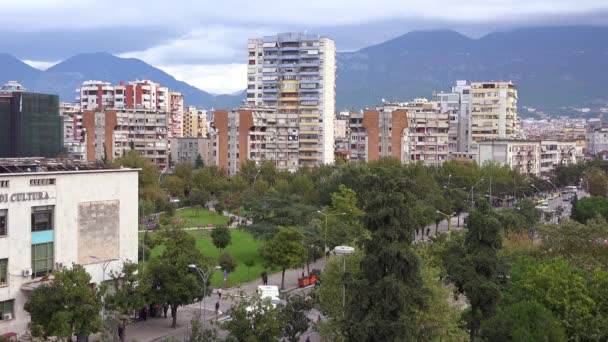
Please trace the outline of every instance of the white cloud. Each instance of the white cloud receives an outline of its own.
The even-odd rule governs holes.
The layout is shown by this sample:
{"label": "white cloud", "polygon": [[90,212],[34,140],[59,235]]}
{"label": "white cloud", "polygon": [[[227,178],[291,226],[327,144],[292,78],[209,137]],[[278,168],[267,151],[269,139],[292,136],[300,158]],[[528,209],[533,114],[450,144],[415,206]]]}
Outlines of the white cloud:
{"label": "white cloud", "polygon": [[52,62],[44,61],[24,60],[22,61],[34,68],[41,70],[45,70],[60,62],[61,61],[56,61]]}
{"label": "white cloud", "polygon": [[182,65],[160,66],[158,67],[178,79],[186,82],[200,89],[217,94],[227,94],[242,90],[246,88],[247,64],[217,64],[215,65]]}
{"label": "white cloud", "polygon": [[253,27],[260,23],[274,23],[278,25],[300,25],[309,26],[354,24],[393,18],[400,19],[422,18],[460,22],[492,22],[547,15],[570,15],[608,10],[608,2],[604,0],[472,0],[465,1],[437,0],[420,1],[416,0],[311,0],[296,3],[282,0],[231,0],[227,1],[205,0],[174,0],[169,2],[158,0],[135,0],[129,1],[107,0],[103,1],[83,0],[23,0],[2,2],[3,18],[0,27],[5,29],[33,31],[44,29],[77,30],[88,28],[123,26],[148,26],[172,28],[195,28],[204,23],[231,25],[247,24]]}

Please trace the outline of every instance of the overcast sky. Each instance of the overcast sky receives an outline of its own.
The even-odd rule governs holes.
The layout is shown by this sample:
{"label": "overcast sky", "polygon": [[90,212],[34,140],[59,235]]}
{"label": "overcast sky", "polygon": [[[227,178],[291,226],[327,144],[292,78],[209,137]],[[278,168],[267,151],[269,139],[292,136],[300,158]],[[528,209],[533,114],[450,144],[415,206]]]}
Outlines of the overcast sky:
{"label": "overcast sky", "polygon": [[2,1],[0,27],[0,52],[10,53],[38,68],[45,68],[76,53],[103,51],[117,55],[139,58],[201,89],[216,93],[228,93],[246,88],[246,39],[280,32],[306,30],[336,39],[338,51],[351,51],[387,40],[413,30],[453,29],[475,38],[492,31],[539,25],[608,24],[608,0],[414,0],[308,0],[304,1],[266,0],[144,0],[116,1],[112,0],[20,0],[16,1]]}

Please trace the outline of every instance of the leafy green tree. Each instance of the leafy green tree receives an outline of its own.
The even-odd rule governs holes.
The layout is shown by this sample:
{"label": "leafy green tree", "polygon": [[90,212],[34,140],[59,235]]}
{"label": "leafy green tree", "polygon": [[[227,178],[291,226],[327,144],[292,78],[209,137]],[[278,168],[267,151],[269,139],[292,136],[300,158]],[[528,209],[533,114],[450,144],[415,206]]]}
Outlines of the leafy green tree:
{"label": "leafy green tree", "polygon": [[71,269],[62,269],[55,272],[53,281],[48,284],[41,285],[34,290],[24,308],[31,316],[32,335],[46,339],[51,336],[69,339],[72,335],[81,336],[87,336],[99,332],[102,326],[102,321],[100,316],[101,306],[101,290],[89,286],[91,277],[81,265],[74,264]]}
{"label": "leafy green tree", "polygon": [[605,171],[599,168],[592,168],[585,174],[583,184],[586,188],[587,192],[592,196],[604,196],[604,197],[608,195],[608,176]]}
{"label": "leafy green tree", "polygon": [[301,232],[293,228],[287,227],[282,227],[274,237],[264,243],[261,249],[261,254],[267,261],[271,265],[280,267],[282,271],[281,289],[284,289],[285,269],[299,267],[305,263],[307,255],[307,251],[302,242],[303,236]]}
{"label": "leafy green tree", "polygon": [[146,289],[148,302],[155,303],[166,303],[170,306],[173,319],[171,327],[175,328],[177,323],[177,311],[180,306],[190,304],[203,298],[203,286],[208,286],[209,279],[207,284],[203,284],[199,274],[188,266],[193,264],[204,270],[206,274],[211,275],[211,260],[203,255],[196,247],[194,238],[186,232],[179,229],[168,229],[163,232],[165,249],[161,254],[150,259],[143,275],[143,282]]}
{"label": "leafy green tree", "polygon": [[218,262],[219,266],[224,270],[225,270],[230,273],[235,271],[236,267],[237,267],[237,263],[233,256],[228,253],[225,252],[220,255]]}
{"label": "leafy green tree", "polygon": [[[365,255],[360,251],[346,257],[346,269],[343,271],[343,261],[339,258],[329,258],[327,261],[323,271],[320,275],[320,286],[314,290],[315,304],[319,310],[326,318],[316,325],[322,337],[326,340],[338,340],[341,335],[341,328],[344,310],[342,302],[342,291],[344,282],[346,278],[351,278],[360,272],[360,263]],[[347,303],[351,301],[353,293],[352,291],[346,291],[345,294]]]}
{"label": "leafy green tree", "polygon": [[138,180],[139,184],[139,199],[148,200],[154,202],[158,209],[163,207],[167,200],[165,193],[160,186],[159,181],[159,170],[157,166],[153,164],[146,158],[135,151],[130,151],[125,155],[115,160],[114,161],[113,165],[132,168],[141,169]]}
{"label": "leafy green tree", "polygon": [[603,218],[597,218],[587,221],[586,225],[573,221],[567,221],[557,225],[549,225],[541,227],[539,232],[542,242],[540,248],[544,255],[552,257],[560,257],[577,266],[590,271],[599,268],[604,270],[608,270],[608,256],[606,244],[608,240],[608,225]]}
{"label": "leafy green tree", "polygon": [[[557,317],[565,328],[569,341],[591,341],[600,340],[600,336],[608,336],[608,327],[606,323],[606,310],[608,303],[605,290],[595,291],[608,284],[601,279],[608,279],[606,272],[598,271],[589,273],[568,263],[561,259],[550,259],[541,261],[530,258],[520,258],[513,264],[510,274],[511,283],[505,295],[505,304],[511,304],[526,301],[535,301],[547,308]],[[595,287],[590,284],[598,284],[600,287]]]}
{"label": "leafy green tree", "polygon": [[237,341],[248,342],[268,342],[277,341],[281,333],[281,322],[278,316],[278,309],[274,308],[268,299],[263,300],[257,296],[252,298],[242,297],[243,299],[232,306],[228,313],[232,319],[222,325],[222,328],[229,330],[229,334],[228,338],[232,338]]}
{"label": "leafy green tree", "polygon": [[608,219],[608,198],[600,196],[592,196],[590,197],[585,197],[577,200],[573,206],[571,215],[572,219],[584,224],[589,220],[594,218],[598,216]]}
{"label": "leafy green tree", "polygon": [[229,228],[225,226],[219,226],[214,228],[211,232],[211,236],[214,246],[220,250],[220,252],[228,246],[231,242],[231,234]]}
{"label": "leafy green tree", "polygon": [[311,323],[308,313],[313,307],[311,300],[299,295],[294,295],[287,297],[285,305],[281,305],[279,308],[278,318],[281,323],[282,331],[282,336],[286,338],[287,341],[294,342],[300,341],[300,335],[308,330]]}
{"label": "leafy green tree", "polygon": [[458,292],[465,294],[470,304],[470,310],[466,316],[468,326],[470,341],[474,341],[478,334],[481,322],[492,317],[495,312],[500,297],[500,293],[497,283],[497,271],[498,261],[497,252],[501,247],[502,243],[501,232],[501,226],[496,214],[492,212],[487,202],[481,201],[478,205],[478,209],[471,212],[468,218],[467,230],[464,241],[455,239],[444,252],[443,260],[448,275],[455,285]]}
{"label": "leafy green tree", "polygon": [[204,166],[204,162],[201,155],[199,154],[197,154],[197,155],[194,166],[195,169],[202,169]]}
{"label": "leafy green tree", "polygon": [[355,341],[380,341],[415,340],[417,328],[417,312],[425,305],[427,292],[422,287],[422,280],[419,268],[419,261],[411,245],[415,228],[419,227],[417,218],[416,197],[407,190],[414,189],[414,183],[419,181],[414,177],[404,177],[403,168],[398,161],[384,159],[372,164],[372,172],[360,180],[357,193],[362,197],[362,208],[366,213],[362,219],[364,226],[371,232],[371,238],[363,243],[365,257],[361,262],[360,271],[351,281],[346,281],[347,291],[353,294],[347,304],[342,331],[346,340]]}
{"label": "leafy green tree", "polygon": [[113,314],[118,321],[118,328],[123,331],[122,335],[119,334],[121,342],[125,342],[126,329],[129,319],[134,310],[143,306],[144,300],[143,296],[144,292],[143,286],[137,286],[140,282],[140,276],[138,272],[138,265],[130,262],[123,262],[121,272],[111,271],[110,276],[114,285],[115,290],[112,294],[106,297],[106,305],[109,312]]}
{"label": "leafy green tree", "polygon": [[431,244],[422,244],[416,245],[416,252],[419,256],[422,263],[421,272],[423,283],[423,287],[429,291],[428,302],[419,312],[417,325],[418,329],[416,333],[416,341],[424,342],[439,341],[449,341],[460,342],[466,340],[467,335],[465,331],[459,326],[461,313],[459,309],[447,300],[450,296],[449,290],[441,280],[440,260],[433,255],[433,248],[436,248],[435,244],[441,244],[443,238],[439,238]]}
{"label": "leafy green tree", "polygon": [[564,329],[559,320],[555,318],[552,312],[539,303],[532,301],[523,301],[508,306],[500,310],[497,315],[482,325],[480,337],[482,341],[494,342],[525,341],[564,342],[568,340],[565,333]]}
{"label": "leafy green tree", "polygon": [[189,337],[188,342],[218,342],[222,341],[218,336],[217,331],[212,328],[204,329],[203,331],[201,321],[197,319],[193,319],[191,322],[191,332]]}
{"label": "leafy green tree", "polygon": [[167,190],[170,195],[184,198],[184,193],[187,183],[187,181],[177,176],[172,175],[163,178],[162,184],[163,188]]}

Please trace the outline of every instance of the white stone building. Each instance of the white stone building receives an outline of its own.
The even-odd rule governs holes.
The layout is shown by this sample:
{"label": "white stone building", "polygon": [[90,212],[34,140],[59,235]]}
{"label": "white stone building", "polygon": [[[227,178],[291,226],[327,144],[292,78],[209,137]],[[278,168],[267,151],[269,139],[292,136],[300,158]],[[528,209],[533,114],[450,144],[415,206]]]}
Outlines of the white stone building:
{"label": "white stone building", "polygon": [[10,332],[21,334],[26,331],[30,316],[22,309],[33,289],[47,281],[52,281],[52,271],[64,267],[69,267],[74,263],[83,265],[92,278],[92,283],[99,284],[104,277],[101,264],[109,262],[105,272],[105,279],[109,279],[110,272],[119,270],[123,261],[138,261],[138,169],[114,169],[92,162],[26,158],[22,159],[0,159],[0,335]]}

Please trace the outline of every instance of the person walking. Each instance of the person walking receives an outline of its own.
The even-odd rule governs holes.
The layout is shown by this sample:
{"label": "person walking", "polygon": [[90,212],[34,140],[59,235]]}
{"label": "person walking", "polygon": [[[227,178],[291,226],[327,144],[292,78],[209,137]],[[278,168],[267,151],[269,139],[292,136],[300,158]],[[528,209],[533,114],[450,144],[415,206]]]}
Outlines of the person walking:
{"label": "person walking", "polygon": [[222,294],[222,290],[220,289],[217,290],[218,295],[218,299],[221,300]]}
{"label": "person walking", "polygon": [[215,305],[215,312],[216,316],[218,316],[220,304],[218,300]]}

